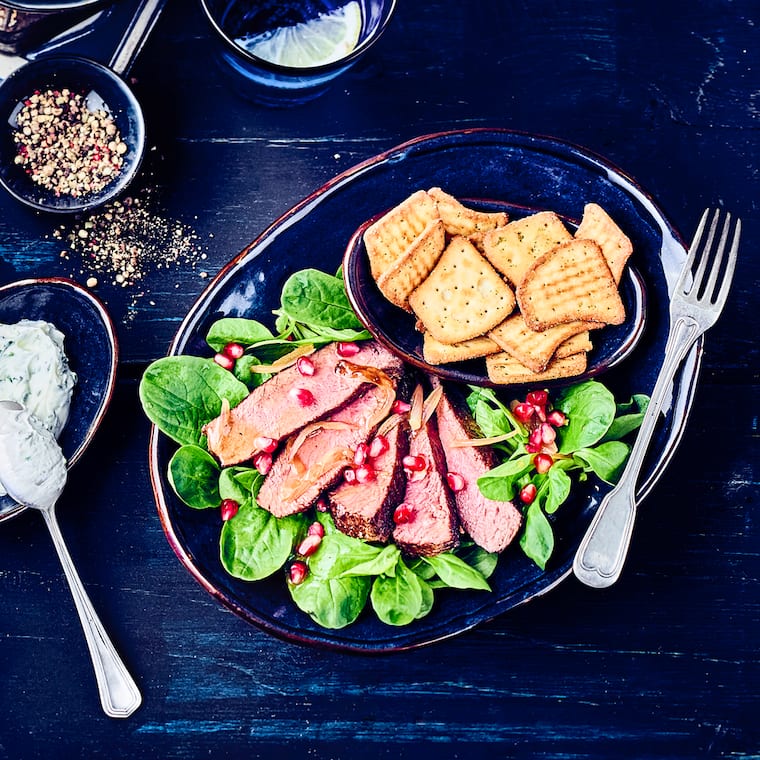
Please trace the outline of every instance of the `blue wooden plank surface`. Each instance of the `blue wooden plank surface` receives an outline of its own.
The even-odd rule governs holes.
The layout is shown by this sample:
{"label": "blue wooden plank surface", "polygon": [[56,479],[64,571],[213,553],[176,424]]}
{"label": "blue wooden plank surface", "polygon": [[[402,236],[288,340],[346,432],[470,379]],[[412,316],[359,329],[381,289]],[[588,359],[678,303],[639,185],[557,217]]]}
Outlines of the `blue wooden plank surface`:
{"label": "blue wooden plank surface", "polygon": [[[757,333],[760,64],[757,3],[746,0],[683,3],[438,1],[399,3],[396,17],[375,52],[321,99],[297,109],[266,110],[238,98],[211,62],[211,41],[196,3],[171,0],[131,75],[148,120],[150,150],[134,197],[151,196],[156,215],[195,234],[197,260],[149,272],[139,288],[98,287],[115,320],[123,352],[117,392],[95,445],[75,468],[60,507],[61,525],[90,596],[144,692],[144,705],[132,718],[119,723],[102,716],[78,620],[41,519],[28,513],[0,527],[0,759],[63,757],[373,757],[629,759],[760,756],[760,597],[758,593],[758,423],[760,368]],[[745,231],[738,274],[724,317],[707,336],[703,375],[685,437],[663,480],[644,504],[625,574],[614,588],[598,593],[569,580],[551,593],[453,640],[412,652],[366,658],[284,643],[250,626],[216,603],[183,569],[166,542],[153,501],[147,465],[148,424],[137,406],[137,382],[147,362],[164,354],[182,317],[217,270],[291,206],[342,170],[416,135],[471,126],[505,127],[570,140],[604,156],[647,187],[685,237],[691,234],[704,207],[718,204],[743,216]],[[3,195],[0,199],[0,283],[35,275],[87,275],[76,257],[62,258],[60,234],[80,223],[30,212]]]}

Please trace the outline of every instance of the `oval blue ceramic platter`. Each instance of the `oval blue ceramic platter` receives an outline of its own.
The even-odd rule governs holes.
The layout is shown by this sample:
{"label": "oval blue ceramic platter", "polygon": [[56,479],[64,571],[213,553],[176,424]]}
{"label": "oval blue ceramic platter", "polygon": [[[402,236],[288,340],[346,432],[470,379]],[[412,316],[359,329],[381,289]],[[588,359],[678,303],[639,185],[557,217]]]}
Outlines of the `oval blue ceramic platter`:
{"label": "oval blue ceramic platter", "polygon": [[[372,276],[364,239],[364,231],[382,215],[377,215],[360,226],[350,239],[343,260],[343,275],[349,301],[360,320],[376,339],[411,365],[449,381],[505,389],[504,385],[491,382],[488,377],[484,359],[434,365],[427,363],[424,358],[422,333],[415,328],[416,316],[390,303],[382,294]],[[551,389],[592,378],[602,374],[626,359],[635,348],[644,331],[646,322],[646,287],[643,278],[635,268],[628,265],[618,288],[625,307],[626,317],[624,323],[595,331],[592,337],[593,349],[589,352],[587,369],[581,374],[570,378],[542,381],[542,388]],[[504,211],[511,221],[526,216],[526,210],[507,203],[477,199],[459,199],[468,207],[489,212]],[[510,387],[510,393],[518,394],[526,392],[517,383]],[[567,220],[572,228],[577,226],[577,220]]]}
{"label": "oval blue ceramic platter", "polygon": [[[602,158],[572,144],[549,138],[493,129],[476,129],[421,136],[364,162],[338,176],[287,212],[221,271],[184,318],[169,353],[211,356],[204,339],[210,325],[221,316],[252,317],[272,326],[283,283],[296,270],[309,267],[336,272],[353,234],[366,220],[402,201],[415,190],[438,186],[458,198],[492,198],[529,210],[553,210],[567,219],[580,219],[584,204],[593,201],[604,207],[632,240],[635,252],[628,263],[639,273],[647,296],[647,324],[626,359],[608,370],[600,377],[621,401],[636,393],[650,393],[662,362],[668,326],[669,293],[687,254],[682,240],[651,197],[631,179]],[[150,444],[150,469],[159,515],[169,542],[184,566],[209,593],[244,619],[286,640],[357,652],[389,652],[413,648],[456,635],[549,591],[570,574],[573,557],[605,488],[590,481],[578,489],[556,514],[557,546],[544,572],[513,546],[501,555],[489,592],[446,591],[438,594],[432,612],[411,625],[396,628],[381,623],[369,609],[352,625],[335,631],[320,627],[292,603],[282,574],[251,584],[226,574],[219,559],[220,518],[217,510],[193,510],[183,505],[174,495],[167,479],[167,467],[176,445],[153,428]],[[675,382],[671,402],[658,429],[638,495],[642,499],[661,476],[680,439],[691,406],[701,358],[701,341],[693,350]]]}
{"label": "oval blue ceramic platter", "polygon": [[[113,324],[107,311],[99,299],[74,281],[62,278],[45,278],[19,281],[0,287],[0,323],[13,324],[23,319],[42,320],[52,323],[64,334],[64,348],[71,368],[77,375],[68,421],[61,434],[59,441],[69,468],[78,461],[95,434],[109,406],[115,382],[118,357],[118,344]],[[6,496],[0,499],[0,521],[13,517],[25,509]]]}

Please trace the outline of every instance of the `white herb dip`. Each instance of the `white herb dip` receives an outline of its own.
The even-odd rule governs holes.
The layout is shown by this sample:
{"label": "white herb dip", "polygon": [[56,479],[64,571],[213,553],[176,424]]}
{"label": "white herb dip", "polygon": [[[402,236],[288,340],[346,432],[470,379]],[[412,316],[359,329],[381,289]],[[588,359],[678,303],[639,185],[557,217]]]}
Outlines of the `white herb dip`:
{"label": "white herb dip", "polygon": [[[64,335],[52,324],[39,320],[22,320],[15,324],[0,324],[0,400],[14,401],[20,404],[57,438],[63,429],[68,418],[72,394],[77,378],[70,368],[64,349]],[[6,493],[0,484],[0,495]]]}
{"label": "white herb dip", "polygon": [[25,409],[6,402],[0,402],[0,478],[11,494],[23,504],[45,507],[54,503],[66,483],[67,473],[65,459],[60,448],[51,431]]}

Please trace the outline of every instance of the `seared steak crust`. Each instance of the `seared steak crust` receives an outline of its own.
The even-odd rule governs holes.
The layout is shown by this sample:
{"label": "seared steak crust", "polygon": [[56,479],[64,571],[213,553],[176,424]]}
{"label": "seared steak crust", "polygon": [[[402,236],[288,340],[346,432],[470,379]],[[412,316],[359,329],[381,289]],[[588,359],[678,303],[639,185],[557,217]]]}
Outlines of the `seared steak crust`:
{"label": "seared steak crust", "polygon": [[373,460],[371,464],[375,472],[374,480],[362,484],[342,482],[327,495],[332,516],[338,529],[348,535],[370,541],[386,542],[390,537],[393,527],[392,513],[403,497],[405,486],[405,479],[402,461],[408,450],[408,426],[403,420],[385,435],[389,445],[388,450]]}

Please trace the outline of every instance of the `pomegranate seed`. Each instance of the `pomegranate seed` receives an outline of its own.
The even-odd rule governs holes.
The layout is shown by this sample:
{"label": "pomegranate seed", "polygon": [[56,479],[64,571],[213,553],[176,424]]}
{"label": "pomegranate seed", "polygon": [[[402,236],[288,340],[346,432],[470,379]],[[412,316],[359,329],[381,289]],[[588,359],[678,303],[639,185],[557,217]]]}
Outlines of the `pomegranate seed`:
{"label": "pomegranate seed", "polygon": [[323,497],[320,496],[315,503],[315,507],[318,512],[326,512],[329,510],[329,506],[327,500]]}
{"label": "pomegranate seed", "polygon": [[234,360],[238,359],[242,357],[245,351],[244,346],[238,343],[234,342],[230,342],[225,345],[223,349],[222,353],[228,357]]}
{"label": "pomegranate seed", "polygon": [[536,496],[537,492],[536,486],[532,483],[529,483],[520,490],[519,495],[520,500],[525,504],[529,504],[533,502]]}
{"label": "pomegranate seed", "polygon": [[466,485],[466,482],[464,478],[461,474],[454,472],[449,472],[446,476],[447,482],[452,491],[456,493],[464,489]]}
{"label": "pomegranate seed", "polygon": [[302,406],[310,406],[315,402],[315,398],[312,392],[305,388],[299,387],[294,387],[289,392],[289,396],[296,401]]}
{"label": "pomegranate seed", "polygon": [[277,448],[278,442],[277,440],[269,437],[262,436],[255,438],[254,443],[256,450],[268,453],[272,453]]}
{"label": "pomegranate seed", "polygon": [[555,409],[547,416],[547,421],[556,427],[561,427],[566,425],[568,421],[566,415],[562,411]]}
{"label": "pomegranate seed", "polygon": [[344,479],[348,484],[352,484],[356,483],[356,474],[355,470],[351,468],[347,468],[344,472]]}
{"label": "pomegranate seed", "polygon": [[357,484],[365,484],[374,480],[375,478],[375,470],[371,467],[365,464],[362,464],[355,469],[355,476]]}
{"label": "pomegranate seed", "polygon": [[377,435],[372,441],[368,450],[368,456],[371,458],[376,458],[387,452],[390,447],[388,440],[384,435]]}
{"label": "pomegranate seed", "polygon": [[403,503],[394,509],[393,517],[394,523],[397,525],[405,524],[410,522],[413,516],[412,509],[407,504]]}
{"label": "pomegranate seed", "polygon": [[533,415],[535,411],[533,404],[523,403],[518,403],[512,410],[515,417],[520,423],[527,423]]}
{"label": "pomegranate seed", "polygon": [[309,526],[307,530],[307,535],[317,535],[323,538],[324,534],[324,528],[322,524],[317,521],[313,521]]}
{"label": "pomegranate seed", "polygon": [[556,431],[554,427],[547,422],[542,423],[539,429],[541,434],[541,439],[543,443],[547,445],[553,443],[556,437]]}
{"label": "pomegranate seed", "polygon": [[296,560],[290,564],[288,574],[290,583],[294,585],[298,585],[304,581],[308,573],[308,567],[304,561]]}
{"label": "pomegranate seed", "polygon": [[265,475],[269,472],[272,466],[273,460],[271,453],[265,452],[260,452],[255,454],[252,460],[253,466],[260,474]]}
{"label": "pomegranate seed", "polygon": [[355,451],[353,461],[354,465],[363,465],[366,461],[368,456],[369,450],[369,446],[365,443],[360,443],[357,447]]}
{"label": "pomegranate seed", "polygon": [[535,453],[539,451],[543,443],[543,439],[541,427],[540,426],[531,431],[529,438],[529,442],[526,448],[530,453]]}
{"label": "pomegranate seed", "polygon": [[322,535],[308,534],[301,542],[297,548],[297,553],[302,556],[305,557],[312,555],[317,549],[321,543],[322,539]]}
{"label": "pomegranate seed", "polygon": [[313,376],[315,372],[315,366],[313,362],[310,358],[306,356],[302,356],[297,360],[296,365],[298,372],[303,376]]}
{"label": "pomegranate seed", "polygon": [[337,345],[337,352],[340,356],[345,358],[352,357],[359,353],[360,347],[356,343],[352,342],[339,342]]}
{"label": "pomegranate seed", "polygon": [[230,498],[222,500],[221,505],[220,504],[221,517],[224,522],[232,518],[237,514],[240,504],[236,501]]}
{"label": "pomegranate seed", "polygon": [[543,453],[538,453],[534,458],[533,462],[537,472],[544,475],[553,465],[553,458],[549,454]]}
{"label": "pomegranate seed", "polygon": [[230,371],[234,368],[235,364],[235,360],[228,356],[223,353],[216,353],[214,356],[214,361],[220,366],[224,369]]}
{"label": "pomegranate seed", "polygon": [[548,401],[548,393],[544,390],[535,391],[529,392],[526,397],[526,402],[537,407],[545,407]]}
{"label": "pomegranate seed", "polygon": [[399,399],[396,399],[393,403],[391,410],[394,414],[404,414],[410,411],[411,407],[410,404]]}
{"label": "pomegranate seed", "polygon": [[403,458],[402,463],[404,468],[413,472],[419,472],[425,470],[427,465],[424,457],[417,455],[408,455]]}

